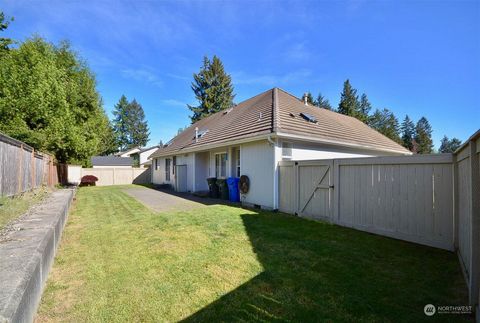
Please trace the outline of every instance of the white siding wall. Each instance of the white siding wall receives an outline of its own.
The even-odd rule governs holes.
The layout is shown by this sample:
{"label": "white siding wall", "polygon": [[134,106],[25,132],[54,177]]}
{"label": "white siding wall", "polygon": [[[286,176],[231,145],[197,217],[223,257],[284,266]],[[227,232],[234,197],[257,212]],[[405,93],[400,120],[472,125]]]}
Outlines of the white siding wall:
{"label": "white siding wall", "polygon": [[241,198],[242,202],[245,202],[270,208],[274,208],[274,174],[275,170],[274,149],[266,140],[241,145],[241,174],[249,176],[250,182],[250,189],[248,194]]}
{"label": "white siding wall", "polygon": [[194,191],[203,191],[208,190],[208,185],[206,180],[209,176],[209,152],[202,152],[198,153],[195,153],[195,187]]}
{"label": "white siding wall", "polygon": [[[296,141],[286,141],[292,143],[292,156],[291,160],[297,160],[295,161],[306,160],[331,159],[340,158],[347,158],[370,157],[378,156],[399,155],[395,154],[383,152],[377,152],[359,149],[351,148],[341,148],[328,145],[320,144],[312,144],[304,143]],[[281,148],[281,141],[280,146]]]}

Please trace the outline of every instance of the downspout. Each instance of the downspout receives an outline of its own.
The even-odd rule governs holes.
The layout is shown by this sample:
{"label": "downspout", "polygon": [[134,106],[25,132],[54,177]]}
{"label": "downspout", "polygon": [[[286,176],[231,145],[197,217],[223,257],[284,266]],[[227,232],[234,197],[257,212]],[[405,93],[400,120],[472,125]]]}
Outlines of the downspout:
{"label": "downspout", "polygon": [[278,176],[277,172],[278,172],[277,168],[276,149],[276,142],[272,140],[271,135],[267,136],[267,140],[273,148],[273,159],[274,163],[273,172],[273,209],[276,210],[278,209],[277,203],[278,195]]}
{"label": "downspout", "polygon": [[267,138],[267,141],[274,147],[275,147],[275,143],[272,139],[270,134]]}

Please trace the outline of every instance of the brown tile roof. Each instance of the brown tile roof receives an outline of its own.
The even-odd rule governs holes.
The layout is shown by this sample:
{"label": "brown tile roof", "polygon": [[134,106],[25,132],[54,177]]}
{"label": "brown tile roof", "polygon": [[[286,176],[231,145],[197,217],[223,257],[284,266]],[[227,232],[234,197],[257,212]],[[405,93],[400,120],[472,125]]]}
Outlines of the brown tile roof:
{"label": "brown tile roof", "polygon": [[[371,149],[391,151],[396,151],[400,153],[409,153],[408,150],[354,118],[331,111],[313,106],[306,106],[302,101],[290,94],[278,88],[274,88],[251,98],[226,111],[219,112],[197,122],[189,127],[170,141],[168,145],[154,152],[150,157],[156,157],[198,148],[206,145],[215,144],[275,133],[280,134],[306,136],[313,140],[328,142],[334,142],[340,145],[358,145]],[[301,117],[299,113],[306,113],[315,117],[317,123],[310,122]],[[208,131],[195,142],[195,130],[198,126],[199,132]]]}

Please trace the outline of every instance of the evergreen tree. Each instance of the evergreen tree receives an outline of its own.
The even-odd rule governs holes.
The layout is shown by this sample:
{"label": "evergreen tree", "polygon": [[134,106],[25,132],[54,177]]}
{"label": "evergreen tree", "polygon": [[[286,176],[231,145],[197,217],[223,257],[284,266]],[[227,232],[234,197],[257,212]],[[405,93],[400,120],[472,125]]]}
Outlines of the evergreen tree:
{"label": "evergreen tree", "polygon": [[123,150],[138,146],[144,146],[148,143],[149,131],[148,126],[145,120],[145,115],[142,107],[135,99],[130,103],[123,94],[118,103],[116,104],[113,112],[114,116],[114,129],[120,150]]}
{"label": "evergreen tree", "polygon": [[158,145],[161,149],[164,145],[163,141],[161,139],[158,144]]}
{"label": "evergreen tree", "polygon": [[113,116],[114,114],[113,127],[118,145],[120,150],[125,150],[129,146],[130,142],[129,138],[128,115],[128,107],[129,103],[125,95],[122,95],[118,102],[114,107]]}
{"label": "evergreen tree", "polygon": [[379,132],[396,142],[400,144],[401,140],[399,134],[399,128],[398,121],[394,114],[389,110],[384,108],[383,110],[378,110],[378,108],[370,118],[369,122],[370,126]]}
{"label": "evergreen tree", "polygon": [[429,154],[433,152],[432,129],[428,121],[424,116],[416,123],[415,134],[415,140],[418,145],[418,154]]}
{"label": "evergreen tree", "polygon": [[368,99],[366,94],[364,92],[361,96],[359,104],[357,114],[356,112],[356,117],[360,120],[365,123],[367,123],[369,119],[369,115],[371,108],[371,104]]}
{"label": "evergreen tree", "polygon": [[320,108],[326,109],[328,110],[332,110],[332,108],[328,99],[327,99],[320,93],[319,93],[315,102],[314,105]]}
{"label": "evergreen tree", "polygon": [[143,108],[134,98],[133,101],[129,103],[128,108],[128,129],[130,138],[129,147],[138,147],[136,146],[144,147],[148,143],[149,135],[150,135],[148,126],[145,116]]}
{"label": "evergreen tree", "polygon": [[414,142],[415,134],[415,125],[408,115],[406,115],[401,125],[402,141],[402,145],[406,148],[411,151],[413,151]]}
{"label": "evergreen tree", "polygon": [[350,116],[355,116],[359,105],[358,99],[357,90],[352,87],[348,78],[344,83],[343,90],[341,94],[341,97],[337,111],[342,114]]}
{"label": "evergreen tree", "polygon": [[311,105],[316,105],[313,97],[310,91],[309,91],[305,93],[304,93],[302,97],[302,102],[305,102],[305,98],[306,99],[308,104]]}
{"label": "evergreen tree", "polygon": [[462,142],[457,138],[455,138],[449,139],[445,134],[441,141],[441,145],[439,149],[439,152],[442,153],[452,153],[454,152],[461,146]]}
{"label": "evergreen tree", "polygon": [[198,74],[193,75],[194,80],[191,85],[191,87],[199,104],[198,106],[187,106],[194,114],[190,117],[193,123],[200,120],[212,114],[232,107],[234,97],[233,90],[234,91],[230,75],[226,74],[223,64],[217,56],[214,56],[211,62],[207,56],[204,57],[203,65]]}

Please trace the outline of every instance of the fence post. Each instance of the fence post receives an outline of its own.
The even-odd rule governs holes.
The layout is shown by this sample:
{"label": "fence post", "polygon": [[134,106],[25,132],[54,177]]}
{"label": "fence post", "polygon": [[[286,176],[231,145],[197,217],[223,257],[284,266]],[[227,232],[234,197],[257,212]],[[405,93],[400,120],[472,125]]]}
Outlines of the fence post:
{"label": "fence post", "polygon": [[20,161],[18,164],[18,192],[16,193],[21,193],[23,188],[22,172],[23,166],[23,142],[20,146]]}
{"label": "fence post", "polygon": [[294,214],[297,215],[298,215],[299,207],[299,200],[300,196],[299,191],[299,180],[298,161],[295,161],[293,167],[293,172],[294,192]]}
{"label": "fence post", "polygon": [[339,190],[340,186],[339,169],[339,161],[336,159],[334,159],[333,162],[332,177],[333,175],[333,202],[332,200],[333,206],[333,219],[332,219],[334,223],[338,223],[339,221]]}
{"label": "fence post", "polygon": [[35,153],[34,155],[35,151],[36,150],[32,149],[31,157],[31,161],[30,165],[31,169],[31,185],[32,191],[35,187]]}
{"label": "fence post", "polygon": [[471,180],[470,185],[471,191],[471,195],[469,203],[471,217],[470,238],[471,236],[470,261],[470,269],[469,271],[470,275],[469,298],[471,305],[475,305],[478,301],[479,295],[480,257],[480,179],[478,175],[479,173],[479,157],[476,151],[476,144],[474,140],[469,141],[470,167]]}

